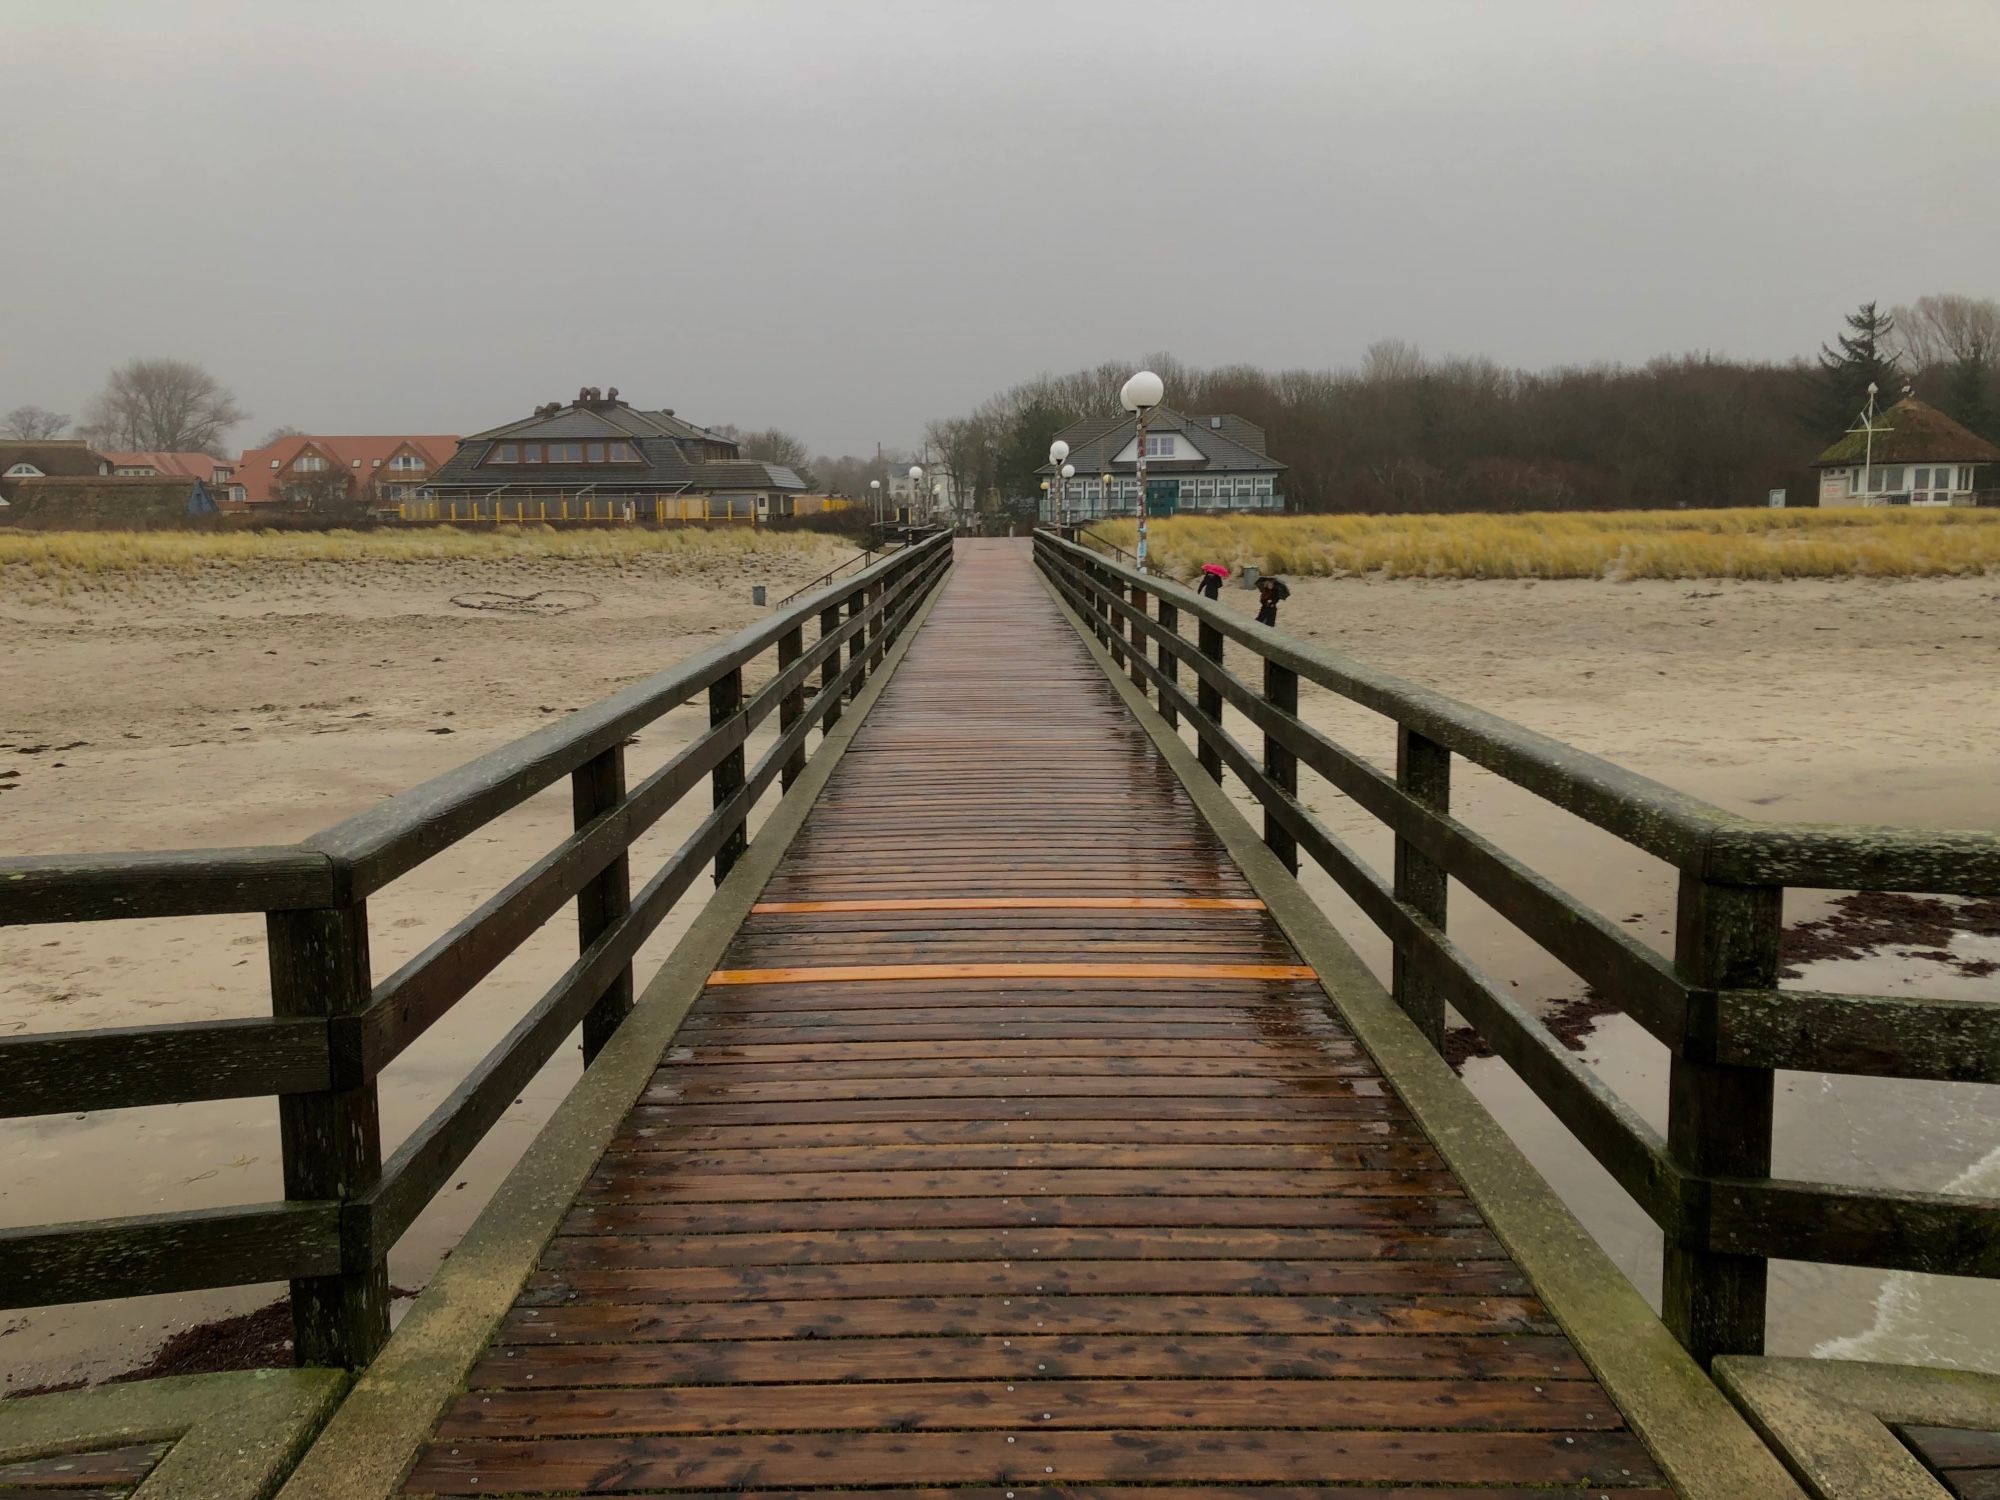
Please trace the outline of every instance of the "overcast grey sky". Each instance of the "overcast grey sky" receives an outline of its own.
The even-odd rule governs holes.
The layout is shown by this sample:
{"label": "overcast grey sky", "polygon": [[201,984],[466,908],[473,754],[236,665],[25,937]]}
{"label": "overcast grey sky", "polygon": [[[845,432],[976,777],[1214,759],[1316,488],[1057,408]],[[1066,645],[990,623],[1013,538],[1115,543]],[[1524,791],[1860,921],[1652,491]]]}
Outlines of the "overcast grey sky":
{"label": "overcast grey sky", "polygon": [[2000,3],[1695,2],[1426,0],[928,0],[475,0],[0,0],[0,410],[27,401],[78,413],[111,364],[133,355],[185,356],[212,368],[251,413],[238,445],[283,422],[323,432],[473,432],[593,383],[702,421],[789,427],[821,452],[897,444],[1018,378],[1161,348],[1197,364],[1341,365],[1382,336],[1536,367],[1697,349],[1768,358],[1810,352],[1857,302],[1945,291],[2000,295]]}

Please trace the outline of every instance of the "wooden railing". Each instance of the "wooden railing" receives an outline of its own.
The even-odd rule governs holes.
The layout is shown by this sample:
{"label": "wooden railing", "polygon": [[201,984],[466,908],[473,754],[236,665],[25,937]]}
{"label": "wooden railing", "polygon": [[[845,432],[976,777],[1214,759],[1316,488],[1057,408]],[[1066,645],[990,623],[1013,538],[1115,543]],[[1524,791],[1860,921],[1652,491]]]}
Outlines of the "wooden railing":
{"label": "wooden railing", "polygon": [[[1733,815],[1489,713],[1250,622],[1174,583],[1141,575],[1047,532],[1036,533],[1037,564],[1171,723],[1188,722],[1208,776],[1234,772],[1263,808],[1265,842],[1296,873],[1301,851],[1322,868],[1393,943],[1392,994],[1434,1046],[1442,1045],[1447,1005],[1455,1008],[1664,1232],[1664,1321],[1697,1359],[1762,1350],[1768,1260],[1781,1259],[1981,1277],[2000,1277],[2000,1199],[1784,1179],[1771,1176],[1774,1069],[2000,1084],[2000,1003],[1779,989],[1782,896],[1786,888],[2000,895],[2000,836],[1988,833],[1760,822]],[[1452,758],[1458,755],[1676,867],[1680,873],[1675,954],[1662,956],[1450,814]],[[1661,1136],[1452,940],[1447,926],[1447,881],[1457,881],[1665,1045],[1671,1054],[1667,1130]],[[1379,770],[1298,717],[1301,679],[1386,716],[1398,726],[1397,774]],[[1394,831],[1392,878],[1368,868],[1297,795],[1303,767]],[[1227,704],[1263,733],[1259,756],[1223,727]],[[1244,649],[1262,673],[1255,687],[1226,666],[1226,643]]]}
{"label": "wooden railing", "polygon": [[866,566],[876,558],[879,548],[870,546],[778,600],[774,607],[781,609],[795,600],[812,591],[826,586],[851,567]]}
{"label": "wooden railing", "polygon": [[[579,1025],[588,1062],[634,1005],[633,954],[712,861],[718,883],[745,848],[750,812],[774,781],[788,789],[804,769],[811,730],[827,731],[952,560],[949,535],[895,554],[686,662],[289,847],[0,859],[0,925],[265,912],[272,1016],[0,1038],[0,1117],[275,1095],[278,1099],[285,1201],[0,1231],[0,1307],[17,1307],[289,1280],[298,1363],[360,1366],[388,1335],[387,1253],[549,1057]],[[566,776],[572,784],[575,832],[385,980],[370,972],[368,896]],[[567,903],[576,903],[580,956],[386,1161],[381,1150],[376,1079],[405,1050]],[[633,732],[705,693],[710,729],[629,789],[622,748]],[[634,894],[628,848],[705,778],[712,784],[712,812]],[[753,767],[745,764],[748,737],[775,712],[778,736]],[[775,676],[746,697],[744,668],[775,648]]]}

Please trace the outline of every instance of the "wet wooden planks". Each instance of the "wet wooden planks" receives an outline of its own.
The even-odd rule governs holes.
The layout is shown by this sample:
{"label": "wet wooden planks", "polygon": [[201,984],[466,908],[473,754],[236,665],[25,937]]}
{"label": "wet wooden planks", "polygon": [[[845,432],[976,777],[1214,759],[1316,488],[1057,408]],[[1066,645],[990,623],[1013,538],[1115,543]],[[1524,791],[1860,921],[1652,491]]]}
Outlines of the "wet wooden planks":
{"label": "wet wooden planks", "polygon": [[1328,1009],[1312,977],[1032,577],[1025,545],[974,543],[767,890],[408,1482],[412,1493],[795,1492],[1074,1498],[1143,1484],[1152,1500],[1231,1495],[1372,1494],[1665,1493],[1659,1474],[1399,1102]]}
{"label": "wet wooden planks", "polygon": [[1897,1425],[1896,1432],[1956,1500],[2000,1500],[2000,1431],[1910,1424]]}
{"label": "wet wooden planks", "polygon": [[0,1463],[0,1500],[120,1500],[130,1494],[147,1476],[172,1445],[167,1441],[154,1441]]}

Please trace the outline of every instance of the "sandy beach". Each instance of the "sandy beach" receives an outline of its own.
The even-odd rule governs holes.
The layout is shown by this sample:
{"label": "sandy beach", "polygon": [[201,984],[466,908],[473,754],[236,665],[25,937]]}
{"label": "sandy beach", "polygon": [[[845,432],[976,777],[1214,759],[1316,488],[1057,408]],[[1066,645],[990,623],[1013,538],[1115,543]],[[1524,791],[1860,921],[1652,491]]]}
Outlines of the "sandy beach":
{"label": "sandy beach", "polygon": [[[755,620],[753,582],[779,595],[844,553],[834,543],[776,559],[752,554],[694,573],[573,561],[337,563],[119,575],[81,593],[19,575],[0,583],[0,620],[14,641],[0,713],[0,824],[6,853],[288,842],[582,706]],[[1308,580],[1296,584],[1282,627],[1526,723],[1740,812],[1786,817],[2000,828],[1992,750],[2000,740],[2000,696],[1992,686],[2000,579],[1754,583]],[[0,1222],[14,1225],[278,1197],[275,1110],[255,1100],[5,1123],[0,1134],[11,1168],[0,1185]],[[0,1033],[259,1014],[267,1004],[260,921],[220,918],[0,931]],[[1788,1079],[1779,1145],[1785,1171],[1867,1172],[1930,1187],[1982,1169],[2000,1134],[1949,1087],[1916,1097]],[[1663,867],[1470,771],[1457,788],[1468,820],[1651,941],[1666,943],[1674,884]],[[567,788],[556,788],[386,890],[371,905],[375,972],[384,975],[562,836],[569,818]],[[267,1303],[277,1288],[0,1316],[0,1389],[114,1372],[190,1321]],[[419,1120],[574,953],[571,930],[555,923],[391,1070],[384,1081],[385,1138],[391,1144]],[[573,1051],[554,1061],[400,1247],[391,1268],[398,1285],[419,1287],[575,1075]],[[1475,1060],[1466,1073],[1644,1285],[1650,1263],[1642,1225],[1496,1065]],[[1801,1272],[1778,1341],[1801,1347],[1869,1332],[1884,1278]],[[1460,896],[1453,920],[1478,957],[1536,1001],[1575,998],[1575,981]],[[1387,764],[1394,740],[1383,721],[1310,689],[1303,710],[1343,740]],[[1657,1059],[1613,1021],[1585,1039],[1649,1112]],[[1996,981],[1964,979],[1933,962],[1848,987],[1908,982],[1918,993],[1991,993]],[[639,775],[683,744],[700,708],[672,714],[628,752]],[[1320,787],[1313,800],[1385,869],[1387,841]],[[667,853],[696,816],[692,807],[645,840],[634,869]],[[690,903],[641,955],[641,978],[687,922]],[[1800,898],[1788,916],[1800,922],[1825,911],[1821,898]],[[1308,882],[1339,917],[1350,911],[1318,877]],[[1958,1312],[2000,1329],[2000,1305]],[[468,608],[537,593],[528,609]],[[1842,988],[1837,961],[1812,982]],[[1231,587],[1224,601],[1247,611],[1251,595]]]}
{"label": "sandy beach", "polygon": [[[764,582],[773,600],[854,551],[840,540],[796,536],[744,555],[734,548],[689,571],[680,559],[298,563],[116,573],[63,581],[13,569],[0,579],[0,624],[13,640],[0,714],[0,848],[12,853],[289,843],[666,667],[763,617],[750,588]],[[245,1100],[0,1122],[0,1222],[14,1226],[282,1197],[273,1101]],[[0,929],[0,1035],[269,1013],[262,919],[224,917]],[[371,957],[379,979],[559,841],[571,820],[567,783],[551,788],[371,899]],[[162,1337],[195,1321],[257,1307],[283,1290],[266,1287],[0,1315],[0,1390],[114,1372],[143,1358]],[[553,922],[389,1069],[382,1088],[385,1149],[419,1122],[574,956],[574,926]],[[571,1083],[579,1059],[567,1048],[554,1059],[399,1246],[391,1265],[398,1286],[419,1287]],[[632,780],[656,767],[706,721],[705,703],[666,715],[626,751]],[[638,843],[634,870],[656,868],[707,808],[692,797]],[[639,955],[640,975],[655,967],[699,905],[699,887]]]}

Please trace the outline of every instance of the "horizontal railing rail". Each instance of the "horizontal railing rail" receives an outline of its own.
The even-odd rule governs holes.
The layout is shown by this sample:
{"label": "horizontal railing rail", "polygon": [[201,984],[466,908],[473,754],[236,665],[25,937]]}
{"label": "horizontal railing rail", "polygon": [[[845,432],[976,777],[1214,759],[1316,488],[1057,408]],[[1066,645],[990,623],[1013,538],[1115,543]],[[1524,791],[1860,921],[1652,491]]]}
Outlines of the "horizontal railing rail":
{"label": "horizontal railing rail", "polygon": [[806,594],[829,584],[849,568],[866,565],[875,559],[880,548],[870,546],[778,600],[774,607],[780,609]]}
{"label": "horizontal railing rail", "polygon": [[[1171,725],[1189,724],[1203,770],[1216,781],[1233,772],[1263,809],[1265,842],[1296,873],[1301,852],[1322,868],[1392,944],[1391,993],[1433,1045],[1441,1049],[1449,1004],[1664,1231],[1664,1317],[1698,1358],[1762,1350],[1768,1260],[1785,1259],[1973,1276],[2000,1276],[2000,1199],[1777,1179],[1771,1176],[1773,1070],[1794,1069],[1939,1081],[2000,1083],[2000,1003],[1785,990],[1778,986],[1783,893],[1787,888],[1875,890],[1990,897],[2000,893],[2000,834],[1761,822],[1737,816],[1497,716],[1246,620],[1175,583],[1137,572],[1043,530],[1034,542],[1041,571]],[[1674,866],[1680,873],[1675,953],[1666,958],[1451,815],[1451,758],[1458,755]],[[1448,935],[1446,893],[1455,880],[1667,1047],[1671,1056],[1667,1132],[1655,1130]],[[1380,770],[1301,719],[1297,710],[1302,679],[1385,716],[1397,725],[1397,773]],[[1303,766],[1394,833],[1394,868],[1388,880],[1364,863],[1298,795]],[[1246,648],[1262,674],[1254,687],[1227,666],[1227,642]],[[1227,706],[1263,734],[1255,755],[1224,724]]]}
{"label": "horizontal railing rail", "polygon": [[[0,859],[0,925],[264,912],[272,976],[272,1016],[0,1038],[0,1118],[275,1095],[278,1099],[286,1201],[0,1230],[0,1306],[17,1307],[289,1280],[299,1363],[366,1364],[388,1333],[386,1255],[531,1079],[580,1024],[588,1063],[633,1006],[633,955],[708,868],[720,882],[746,846],[749,816],[774,783],[787,790],[804,770],[812,731],[825,734],[952,563],[949,533],[891,554],[685,662],[335,825],[295,847]],[[575,831],[386,979],[371,977],[366,903],[369,895],[566,777],[571,783]],[[546,923],[574,902],[580,955],[385,1161],[376,1093],[382,1072]],[[705,696],[710,728],[628,789],[623,746],[640,727]],[[705,780],[711,785],[711,811],[635,894],[628,867],[631,844]],[[750,737],[775,714],[777,733],[753,765],[745,765]],[[745,668],[775,648],[772,677],[746,694]]]}

